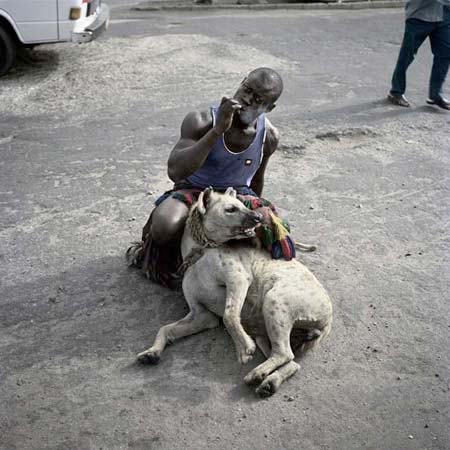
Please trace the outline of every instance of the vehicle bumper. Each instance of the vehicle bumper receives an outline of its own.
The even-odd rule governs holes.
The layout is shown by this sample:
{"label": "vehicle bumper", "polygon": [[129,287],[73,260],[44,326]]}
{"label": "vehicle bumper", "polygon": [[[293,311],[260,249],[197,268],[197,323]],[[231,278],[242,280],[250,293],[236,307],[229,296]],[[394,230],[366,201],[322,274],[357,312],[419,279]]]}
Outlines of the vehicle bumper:
{"label": "vehicle bumper", "polygon": [[104,3],[102,3],[98,14],[95,20],[89,25],[81,31],[74,31],[72,34],[72,41],[78,43],[84,43],[92,41],[96,38],[108,28],[109,22],[109,17],[110,13],[108,5]]}

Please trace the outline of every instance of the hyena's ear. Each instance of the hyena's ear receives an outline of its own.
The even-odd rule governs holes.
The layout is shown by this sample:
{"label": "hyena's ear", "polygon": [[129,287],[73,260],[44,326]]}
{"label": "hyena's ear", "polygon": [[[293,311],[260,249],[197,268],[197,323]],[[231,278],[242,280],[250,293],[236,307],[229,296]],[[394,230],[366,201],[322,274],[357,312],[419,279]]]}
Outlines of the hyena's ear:
{"label": "hyena's ear", "polygon": [[235,198],[236,198],[237,194],[235,190],[231,187],[228,187],[225,192],[225,194],[227,194]]}
{"label": "hyena's ear", "polygon": [[200,193],[200,194],[198,198],[197,208],[201,215],[205,215],[206,211],[211,194],[213,191],[213,187],[209,187]]}

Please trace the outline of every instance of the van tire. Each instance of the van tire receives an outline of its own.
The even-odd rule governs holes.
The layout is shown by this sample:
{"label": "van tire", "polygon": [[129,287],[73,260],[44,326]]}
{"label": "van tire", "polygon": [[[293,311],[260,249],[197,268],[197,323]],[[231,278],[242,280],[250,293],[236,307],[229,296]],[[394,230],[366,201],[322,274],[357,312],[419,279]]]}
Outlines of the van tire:
{"label": "van tire", "polygon": [[15,61],[16,55],[16,45],[14,40],[10,33],[0,24],[0,77],[7,73]]}

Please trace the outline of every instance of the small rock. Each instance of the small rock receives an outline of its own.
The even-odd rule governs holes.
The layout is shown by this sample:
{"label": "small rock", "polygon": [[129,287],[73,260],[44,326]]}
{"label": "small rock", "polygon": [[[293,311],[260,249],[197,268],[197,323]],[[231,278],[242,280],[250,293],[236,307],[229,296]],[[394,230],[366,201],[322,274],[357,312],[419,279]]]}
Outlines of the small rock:
{"label": "small rock", "polygon": [[409,439],[413,439],[413,436],[411,435],[408,436]]}
{"label": "small rock", "polygon": [[296,399],[294,397],[290,396],[287,398],[287,399],[288,402],[292,402]]}

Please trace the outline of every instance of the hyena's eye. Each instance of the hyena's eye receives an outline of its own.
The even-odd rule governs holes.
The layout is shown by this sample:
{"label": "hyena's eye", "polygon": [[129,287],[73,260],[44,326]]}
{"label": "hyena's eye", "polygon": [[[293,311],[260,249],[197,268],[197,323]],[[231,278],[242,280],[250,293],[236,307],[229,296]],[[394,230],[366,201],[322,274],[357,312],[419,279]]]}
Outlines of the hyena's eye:
{"label": "hyena's eye", "polygon": [[235,206],[229,206],[225,208],[225,212],[230,213],[234,213],[239,209]]}

